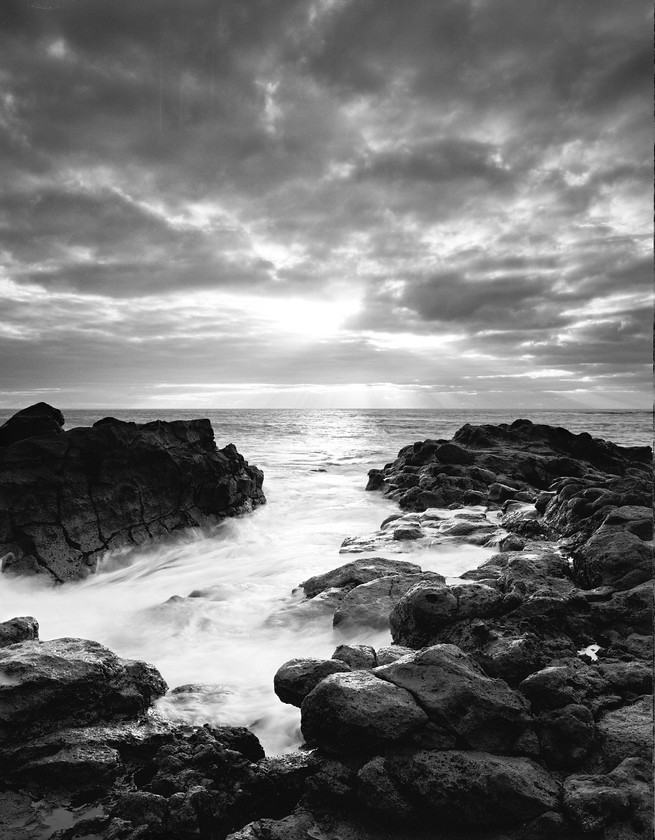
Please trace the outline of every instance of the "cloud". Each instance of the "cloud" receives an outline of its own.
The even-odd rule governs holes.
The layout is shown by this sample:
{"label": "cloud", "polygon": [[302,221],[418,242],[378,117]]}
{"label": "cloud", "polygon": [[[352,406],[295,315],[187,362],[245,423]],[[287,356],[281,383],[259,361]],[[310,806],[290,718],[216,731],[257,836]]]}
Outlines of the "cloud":
{"label": "cloud", "polygon": [[[600,378],[610,369],[627,381],[648,356],[644,318],[650,306],[651,179],[650,44],[645,24],[652,12],[647,2],[505,0],[275,0],[189,0],[136,0],[123,4],[84,0],[35,4],[6,0],[0,9],[0,149],[7,177],[0,201],[0,271],[13,284],[3,300],[3,359],[17,390],[24,379],[41,385],[92,381],[92,363],[118,395],[118,381],[157,381],[162,367],[185,379],[188,368],[209,371],[218,353],[232,356],[231,376],[255,383],[259,369],[277,383],[306,381],[303,368],[320,384],[414,379],[456,389],[455,360],[472,351],[501,377],[557,368]],[[302,301],[308,314],[323,306],[338,328],[299,339],[282,317],[266,321],[260,313]],[[430,347],[443,355],[443,365],[430,358]],[[471,356],[461,376],[475,375]],[[346,301],[343,319],[333,318],[341,301]],[[34,360],[49,357],[41,376]],[[617,302],[616,290],[633,297]]]}

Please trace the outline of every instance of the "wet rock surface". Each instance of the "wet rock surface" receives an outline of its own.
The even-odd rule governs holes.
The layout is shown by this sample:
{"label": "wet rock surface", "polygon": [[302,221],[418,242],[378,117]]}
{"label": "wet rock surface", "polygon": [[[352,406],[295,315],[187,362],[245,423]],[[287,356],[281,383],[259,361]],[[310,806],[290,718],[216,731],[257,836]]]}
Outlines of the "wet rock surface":
{"label": "wet rock surface", "polygon": [[[246,840],[333,838],[340,840],[433,840],[437,826],[440,840],[576,840],[586,836],[615,840],[645,840],[651,836],[652,678],[652,587],[645,557],[651,549],[650,450],[624,447],[521,420],[510,425],[463,427],[451,441],[425,441],[404,448],[395,463],[371,472],[369,487],[395,497],[404,511],[387,519],[373,536],[345,540],[341,553],[363,555],[301,584],[288,611],[305,620],[314,613],[336,615],[335,643],[343,626],[381,628],[388,619],[393,643],[374,648],[346,638],[329,659],[295,659],[280,666],[274,683],[280,699],[298,706],[307,751],[266,759],[256,738],[243,728],[173,726],[154,717],[147,707],[164,685],[156,671],[143,663],[126,663],[94,643],[71,640],[39,643],[35,622],[25,617],[0,626],[0,711],[5,730],[0,746],[0,812],[24,815],[38,803],[47,826],[63,808],[65,819],[53,840],[93,837],[102,840],[166,840],[171,837]],[[421,568],[421,550],[437,545],[485,545],[496,553],[456,581]],[[46,714],[44,697],[66,684],[69,694],[87,682],[97,687],[79,690],[84,712],[57,701]]]}
{"label": "wet rock surface", "polygon": [[[400,837],[407,824],[420,836],[438,821],[444,839],[472,837],[484,825],[485,837],[648,839],[653,825],[647,803],[653,792],[646,768],[652,757],[652,573],[651,452],[647,447],[625,447],[520,419],[511,425],[464,427],[450,441],[428,440],[404,448],[394,463],[370,472],[368,488],[394,498],[405,512],[388,518],[374,535],[345,539],[340,553],[403,553],[420,562],[420,551],[433,545],[465,543],[495,547],[497,553],[456,581],[433,578],[419,568],[400,572],[365,556],[309,582],[308,601],[320,590],[313,581],[335,588],[335,623],[372,624],[364,594],[388,592],[393,581],[403,582],[404,592],[386,603],[393,644],[374,651],[343,645],[343,660],[353,670],[321,679],[301,702],[302,729],[308,746],[314,747],[314,772],[307,782],[305,804],[286,822],[253,823],[238,838],[276,837],[283,826],[291,832],[309,824],[320,833],[320,814],[349,812],[362,837],[368,836],[357,820],[384,820],[377,836]],[[380,681],[403,693],[380,692]],[[347,576],[360,565],[367,578]]]}
{"label": "wet rock surface", "polygon": [[62,413],[42,402],[13,416],[0,429],[0,556],[4,556],[2,571],[18,574],[45,574],[60,582],[84,577],[93,567],[98,557],[108,549],[139,544],[182,528],[211,525],[226,517],[242,513],[265,501],[262,490],[263,474],[255,467],[249,466],[232,444],[218,450],[209,420],[195,420],[139,424],[104,418],[93,425],[64,431]]}

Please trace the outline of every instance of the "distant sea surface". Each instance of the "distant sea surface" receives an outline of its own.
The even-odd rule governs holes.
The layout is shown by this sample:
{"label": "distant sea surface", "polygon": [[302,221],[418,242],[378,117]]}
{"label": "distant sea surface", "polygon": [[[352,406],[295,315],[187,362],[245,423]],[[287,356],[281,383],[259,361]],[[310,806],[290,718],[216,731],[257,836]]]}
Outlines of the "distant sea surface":
{"label": "distant sea surface", "polygon": [[[292,591],[305,579],[354,559],[338,552],[344,538],[372,533],[397,506],[377,492],[365,492],[368,470],[393,460],[403,445],[427,438],[449,438],[464,424],[511,422],[521,417],[629,445],[652,444],[652,412],[640,410],[503,411],[499,410],[123,410],[64,410],[67,428],[90,424],[106,416],[137,422],[209,417],[219,447],[233,442],[248,461],[264,469],[267,504],[249,515],[226,521],[211,532],[189,531],[168,540],[108,556],[87,580],[54,588],[39,579],[11,579],[0,575],[0,621],[15,615],[35,615],[41,624],[41,639],[71,636],[95,639],[123,656],[147,660],[158,667],[171,688],[183,684],[202,684],[206,687],[193,694],[171,696],[158,702],[161,714],[194,723],[248,725],[256,732],[269,754],[294,750],[301,742],[298,709],[280,703],[271,689],[274,671],[289,658],[305,656],[330,657],[336,646],[344,641],[380,645],[390,642],[388,632],[367,632],[345,639],[332,628],[330,614],[300,619],[294,611],[300,596]],[[451,544],[422,549],[409,546],[411,560],[453,578],[486,560],[492,550]],[[188,597],[191,592],[210,588],[210,598]],[[15,412],[0,411],[0,423]]]}

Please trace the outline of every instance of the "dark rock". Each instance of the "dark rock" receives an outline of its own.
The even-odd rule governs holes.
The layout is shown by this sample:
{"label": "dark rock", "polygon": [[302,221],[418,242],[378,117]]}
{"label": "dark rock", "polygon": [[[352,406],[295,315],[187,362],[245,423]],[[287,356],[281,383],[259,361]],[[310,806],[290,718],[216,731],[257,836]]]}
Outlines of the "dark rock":
{"label": "dark rock", "polygon": [[554,779],[536,763],[526,758],[490,755],[483,752],[451,750],[447,751],[420,751],[413,754],[375,758],[363,767],[359,774],[359,796],[369,808],[395,818],[436,821],[440,824],[474,827],[503,826],[521,823],[558,808],[559,788]]}
{"label": "dark rock", "polygon": [[18,574],[46,573],[59,582],[86,576],[102,552],[119,546],[138,544],[181,528],[212,524],[224,517],[241,513],[265,501],[261,488],[264,474],[247,464],[232,444],[217,450],[209,420],[155,422],[140,425],[107,418],[88,428],[78,428],[57,434],[26,439],[0,449],[0,555],[5,555],[3,570]]}
{"label": "dark rock", "polygon": [[420,574],[387,575],[360,585],[348,591],[334,613],[333,624],[342,631],[356,627],[365,626],[382,629],[389,627],[389,614],[403,596],[419,582],[425,581],[441,585],[446,581],[440,574],[427,572]]}
{"label": "dark rock", "polygon": [[538,716],[538,728],[541,747],[541,757],[551,769],[574,769],[580,766],[595,746],[595,727],[592,713],[585,705],[571,704],[562,708],[541,712]]}
{"label": "dark rock", "polygon": [[583,587],[590,588],[609,585],[621,590],[629,589],[652,579],[653,544],[645,542],[632,532],[625,530],[616,531],[601,527],[585,544],[574,558],[574,577]]}
{"label": "dark rock", "polygon": [[637,757],[652,762],[653,752],[653,697],[649,695],[630,705],[606,712],[600,719],[597,724],[604,765],[607,769],[612,769],[625,759],[632,757]]}
{"label": "dark rock", "polygon": [[616,781],[609,776],[588,775],[584,776],[570,776],[563,783],[563,804],[566,814],[577,827],[585,834],[601,832],[608,824],[617,820],[628,812],[630,804],[628,793],[618,785]]}
{"label": "dark rock", "polygon": [[374,669],[373,674],[409,692],[438,727],[455,735],[462,746],[494,753],[536,755],[538,748],[533,719],[526,701],[501,680],[489,678],[474,661],[453,645],[435,645]]}
{"label": "dark rock", "polygon": [[308,745],[318,747],[330,753],[343,754],[354,753],[376,748],[399,740],[428,723],[428,718],[409,692],[366,671],[357,671],[349,673],[334,674],[321,681],[302,703],[301,729]]}
{"label": "dark rock", "polygon": [[45,642],[27,641],[0,649],[0,670],[4,676],[0,697],[0,739],[7,741],[33,733],[45,732],[65,726],[137,717],[145,712],[153,700],[166,692],[166,684],[154,667],[138,661],[121,659],[97,642],[77,639],[59,639]]}
{"label": "dark rock", "polygon": [[529,676],[520,684],[519,689],[530,701],[533,709],[540,710],[557,709],[572,704],[585,704],[590,698],[605,693],[608,688],[607,680],[597,670],[579,661],[572,661],[565,664],[549,666]]}
{"label": "dark rock", "polygon": [[394,644],[389,646],[383,646],[376,651],[377,665],[382,665],[389,664],[404,656],[415,653],[412,648]]}
{"label": "dark rock", "polygon": [[282,665],[274,676],[274,691],[282,702],[300,707],[306,696],[328,675],[340,672],[349,672],[352,668],[347,664],[337,659],[322,659],[299,658],[290,660]]}
{"label": "dark rock", "polygon": [[441,629],[462,619],[474,617],[478,618],[493,615],[501,611],[503,602],[503,595],[498,590],[481,583],[459,584],[447,586],[438,582],[422,581],[411,588],[400,598],[389,617],[393,641],[398,644],[416,648],[431,644]]}
{"label": "dark rock", "polygon": [[394,530],[394,539],[401,541],[411,541],[419,539],[424,536],[423,532],[420,527],[408,526],[400,527]]}
{"label": "dark rock", "polygon": [[17,442],[28,438],[55,435],[61,434],[63,430],[64,418],[61,412],[44,402],[40,402],[18,412],[3,424],[0,428],[0,446],[7,447]]}
{"label": "dark rock", "polygon": [[34,618],[30,616],[25,616],[21,617],[16,617],[4,622],[0,623],[0,647],[4,647],[24,641],[34,640],[38,640],[39,636],[39,628],[38,621]]}
{"label": "dark rock", "polygon": [[374,648],[368,645],[351,645],[343,644],[338,646],[331,657],[348,665],[354,670],[364,670],[371,669],[378,664],[376,652]]}
{"label": "dark rock", "polygon": [[301,584],[308,598],[313,598],[323,591],[334,588],[349,590],[359,585],[383,576],[393,574],[418,574],[422,572],[421,567],[416,564],[406,561],[395,560],[379,557],[355,560],[326,573],[312,577]]}

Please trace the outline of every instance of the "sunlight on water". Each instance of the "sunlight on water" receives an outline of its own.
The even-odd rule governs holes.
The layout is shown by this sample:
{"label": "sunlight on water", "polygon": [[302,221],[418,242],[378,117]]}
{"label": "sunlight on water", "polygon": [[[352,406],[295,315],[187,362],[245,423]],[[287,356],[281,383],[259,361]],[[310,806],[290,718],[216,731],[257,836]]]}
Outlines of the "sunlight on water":
{"label": "sunlight on water", "polygon": [[[338,553],[344,537],[371,534],[389,514],[398,512],[397,506],[378,493],[364,493],[367,470],[394,459],[400,446],[425,437],[450,436],[460,423],[452,428],[418,413],[340,412],[216,412],[210,413],[219,447],[232,440],[248,460],[264,469],[267,505],[244,517],[224,522],[211,533],[187,532],[167,541],[109,555],[95,574],[81,582],[54,588],[37,579],[0,578],[0,621],[16,615],[34,615],[40,623],[42,639],[73,636],[97,640],[122,656],[147,660],[158,667],[171,688],[191,684],[192,690],[169,694],[157,704],[161,714],[190,722],[252,726],[269,755],[288,751],[301,744],[298,709],[280,703],[272,690],[273,674],[282,663],[297,656],[330,657],[337,645],[346,641],[379,646],[390,642],[389,633],[363,630],[348,638],[332,628],[332,613],[296,609],[300,595],[291,593],[304,579],[357,558]],[[407,559],[451,579],[482,563],[492,550],[450,543],[421,549],[409,545]],[[92,423],[98,416],[70,412],[69,425]],[[113,412],[116,416],[143,421],[154,418],[137,413]],[[170,418],[199,416],[199,412],[173,412]]]}

